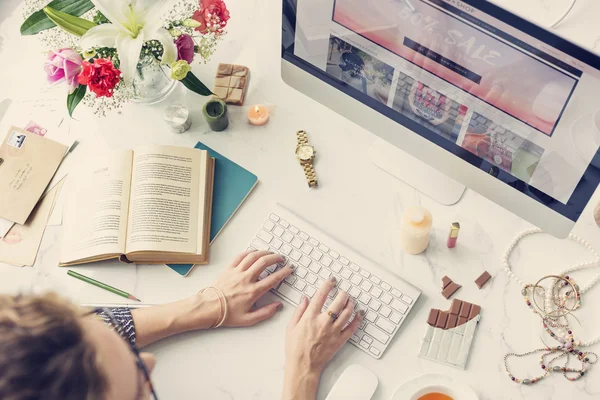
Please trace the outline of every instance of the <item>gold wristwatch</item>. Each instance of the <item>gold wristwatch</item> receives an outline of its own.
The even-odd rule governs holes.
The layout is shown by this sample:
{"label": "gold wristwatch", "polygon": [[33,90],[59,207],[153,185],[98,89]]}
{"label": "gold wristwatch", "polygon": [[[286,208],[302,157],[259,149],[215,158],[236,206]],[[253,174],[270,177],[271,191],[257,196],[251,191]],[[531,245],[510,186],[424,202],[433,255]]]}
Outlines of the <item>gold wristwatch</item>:
{"label": "gold wristwatch", "polygon": [[296,133],[298,142],[296,149],[296,156],[304,170],[308,184],[310,188],[314,187],[318,187],[318,183],[313,165],[313,161],[315,157],[316,151],[313,146],[309,145],[307,135],[305,131],[301,130]]}

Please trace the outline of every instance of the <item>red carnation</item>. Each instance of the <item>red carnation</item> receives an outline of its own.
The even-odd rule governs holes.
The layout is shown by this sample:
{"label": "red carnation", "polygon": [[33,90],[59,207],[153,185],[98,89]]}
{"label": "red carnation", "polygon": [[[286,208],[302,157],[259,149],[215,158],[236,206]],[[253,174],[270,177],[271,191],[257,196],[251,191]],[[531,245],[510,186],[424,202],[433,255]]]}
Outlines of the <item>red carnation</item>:
{"label": "red carnation", "polygon": [[200,0],[200,9],[195,12],[192,18],[202,24],[194,30],[204,34],[210,32],[215,32],[221,34],[226,26],[231,14],[227,9],[225,2],[222,0]]}
{"label": "red carnation", "polygon": [[121,76],[121,72],[115,68],[111,60],[98,58],[94,60],[93,64],[87,61],[83,61],[83,68],[81,73],[78,78],[78,83],[85,85],[99,97],[113,97],[115,86],[120,82]]}

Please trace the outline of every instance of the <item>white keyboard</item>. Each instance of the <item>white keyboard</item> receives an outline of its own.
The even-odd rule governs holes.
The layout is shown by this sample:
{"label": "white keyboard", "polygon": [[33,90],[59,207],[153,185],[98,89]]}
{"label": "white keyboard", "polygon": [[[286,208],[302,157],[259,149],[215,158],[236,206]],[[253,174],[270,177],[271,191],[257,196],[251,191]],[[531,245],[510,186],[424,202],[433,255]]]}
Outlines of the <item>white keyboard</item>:
{"label": "white keyboard", "polygon": [[325,279],[329,278],[331,274],[336,275],[338,283],[330,293],[325,305],[325,311],[339,290],[345,290],[356,302],[355,313],[362,308],[366,311],[365,319],[360,328],[350,340],[352,344],[376,358],[380,358],[421,294],[420,290],[373,263],[366,260],[287,209],[278,204],[263,224],[250,244],[250,249],[269,250],[285,256],[285,263],[271,266],[264,271],[260,280],[289,263],[295,266],[297,270],[271,291],[293,305],[298,305],[303,296],[312,297]]}

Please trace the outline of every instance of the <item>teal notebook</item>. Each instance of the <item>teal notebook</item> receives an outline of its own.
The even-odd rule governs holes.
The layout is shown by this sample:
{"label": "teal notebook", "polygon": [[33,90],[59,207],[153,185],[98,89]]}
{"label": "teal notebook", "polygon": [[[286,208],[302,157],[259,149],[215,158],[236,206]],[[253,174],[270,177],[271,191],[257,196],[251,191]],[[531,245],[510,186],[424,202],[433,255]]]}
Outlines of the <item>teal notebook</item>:
{"label": "teal notebook", "polygon": [[[213,196],[213,205],[211,223],[210,242],[212,243],[258,183],[258,178],[247,170],[200,142],[198,142],[195,148],[208,151],[209,155],[215,159],[214,183]],[[168,267],[183,276],[187,276],[194,266],[191,264],[183,264],[179,265],[169,264]]]}

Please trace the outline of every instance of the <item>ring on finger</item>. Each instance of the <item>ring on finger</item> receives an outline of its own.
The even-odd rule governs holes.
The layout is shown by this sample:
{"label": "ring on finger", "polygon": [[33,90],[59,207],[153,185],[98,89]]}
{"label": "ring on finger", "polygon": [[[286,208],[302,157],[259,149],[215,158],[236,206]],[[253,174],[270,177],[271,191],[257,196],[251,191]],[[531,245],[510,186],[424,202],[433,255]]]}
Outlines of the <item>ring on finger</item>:
{"label": "ring on finger", "polygon": [[336,321],[338,319],[339,315],[335,313],[330,310],[329,310],[327,314],[331,317],[333,321]]}

